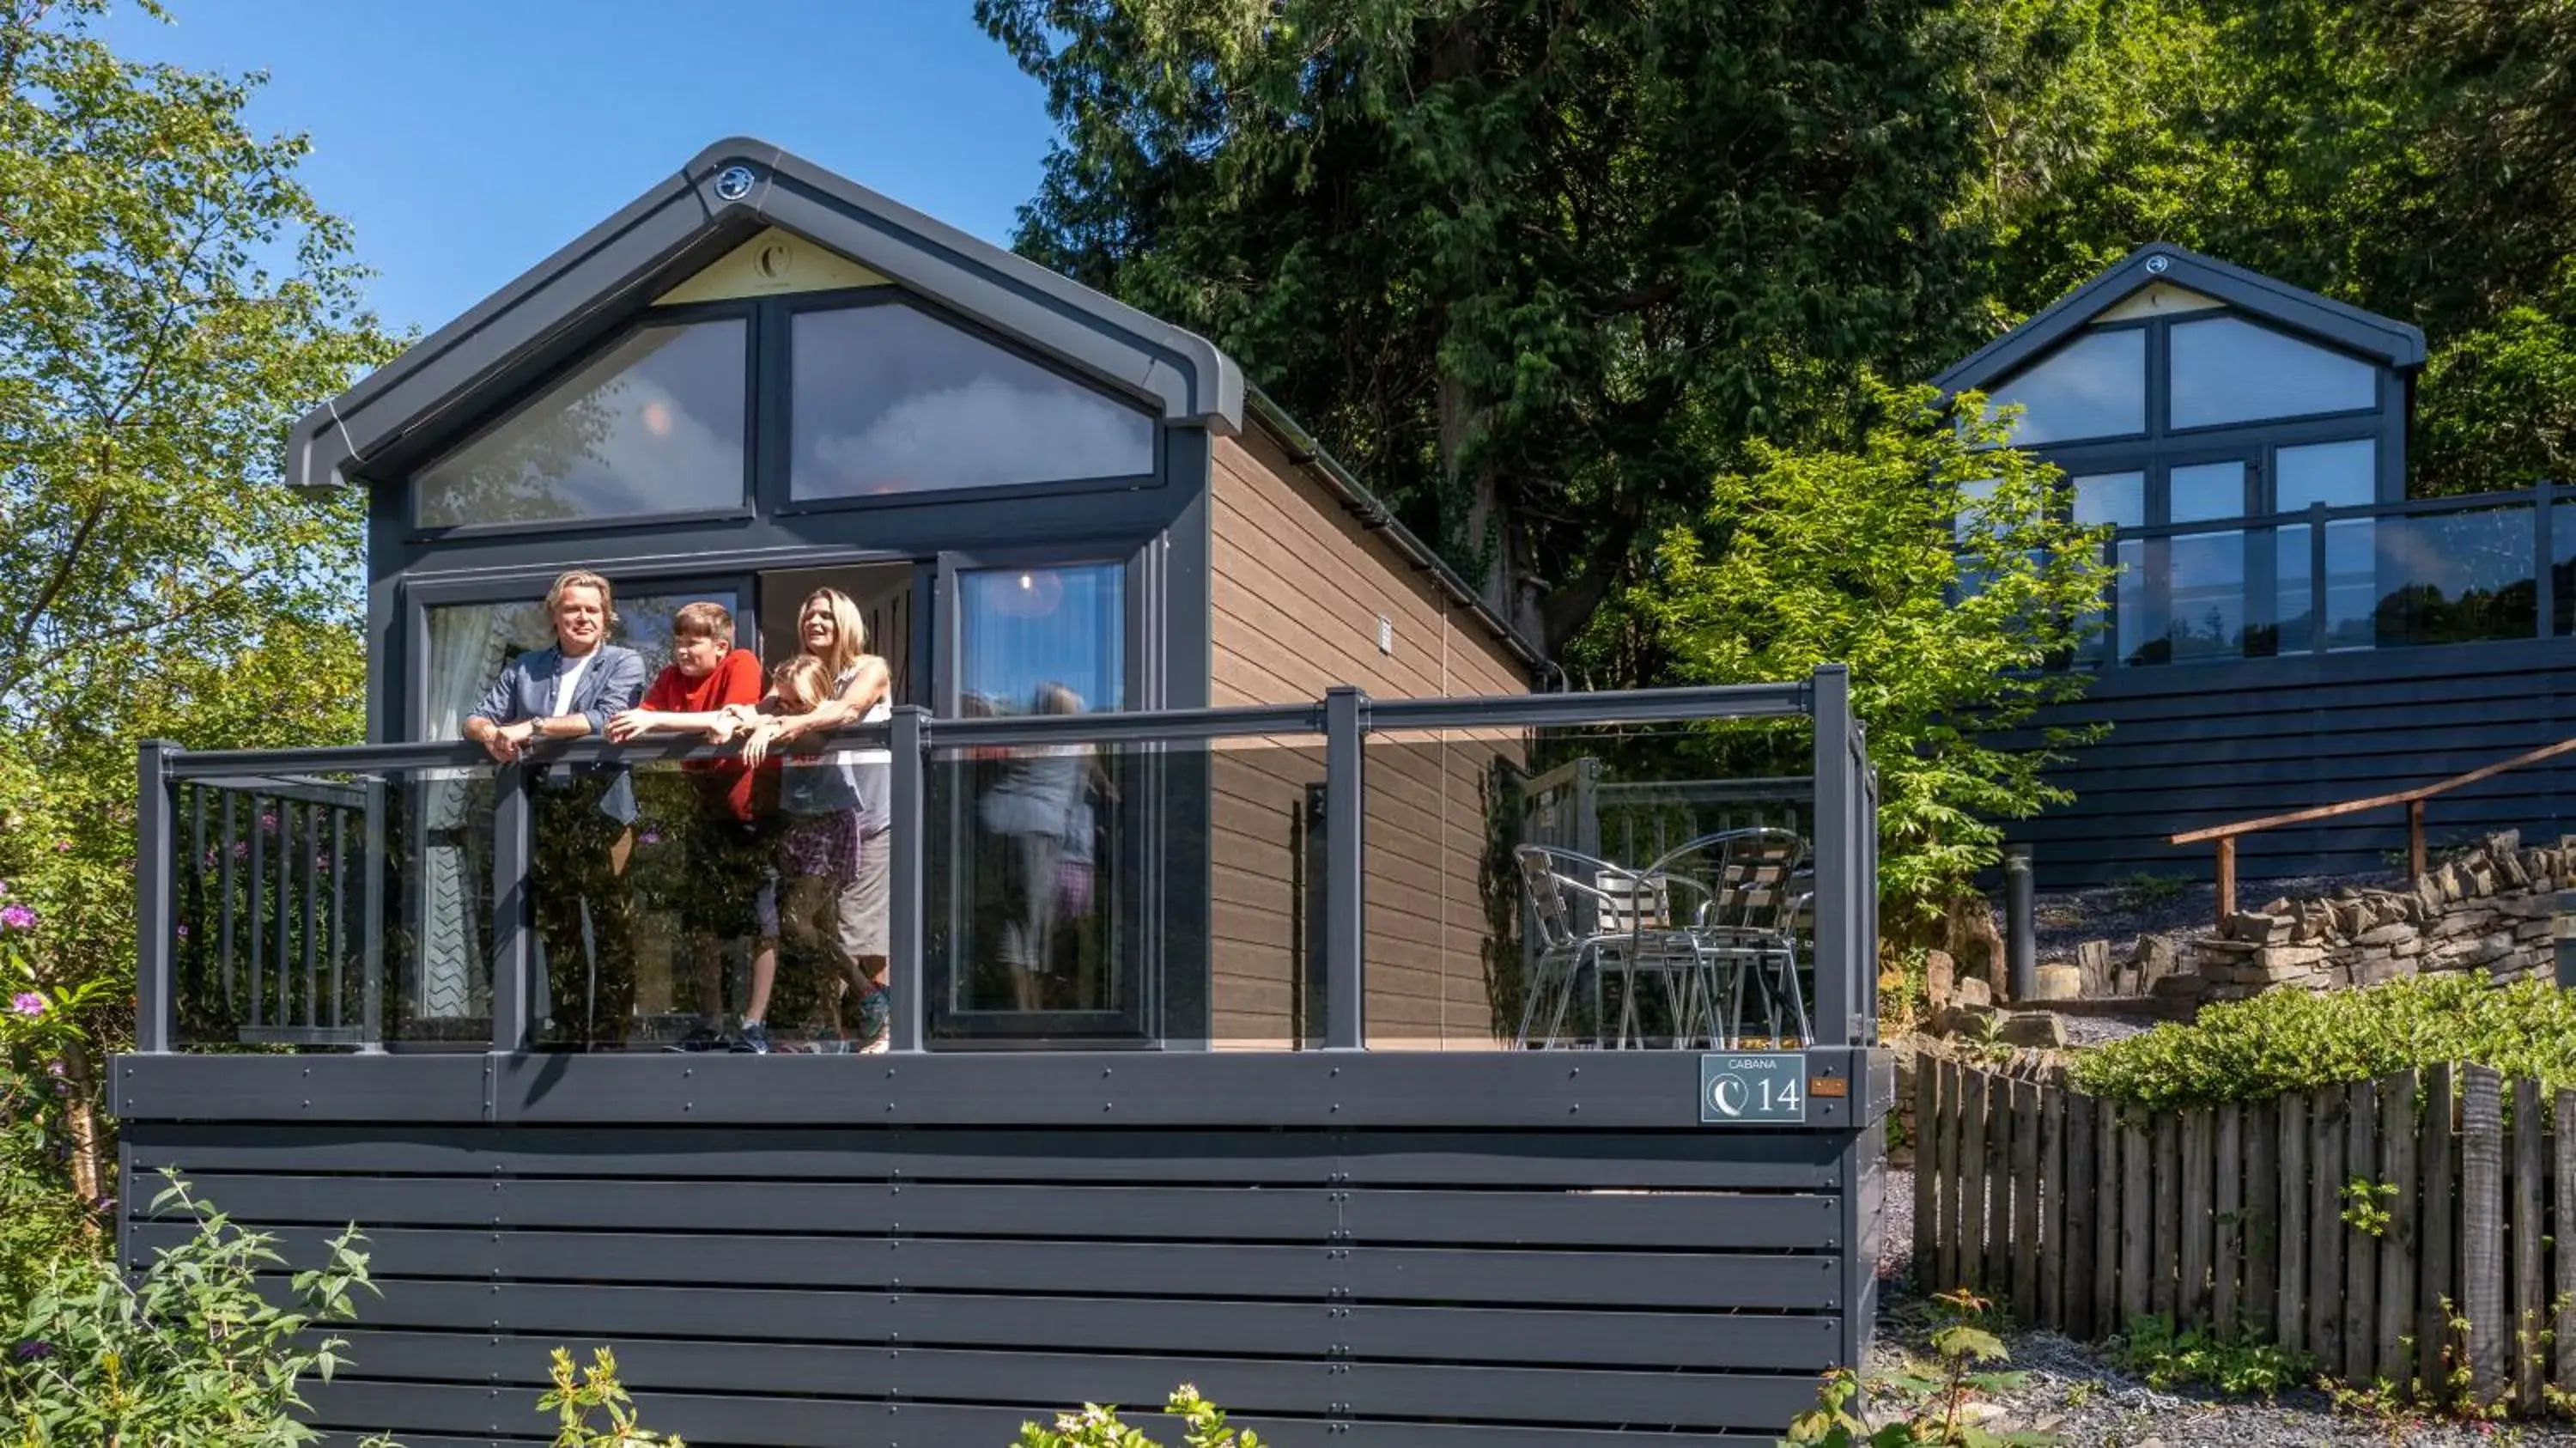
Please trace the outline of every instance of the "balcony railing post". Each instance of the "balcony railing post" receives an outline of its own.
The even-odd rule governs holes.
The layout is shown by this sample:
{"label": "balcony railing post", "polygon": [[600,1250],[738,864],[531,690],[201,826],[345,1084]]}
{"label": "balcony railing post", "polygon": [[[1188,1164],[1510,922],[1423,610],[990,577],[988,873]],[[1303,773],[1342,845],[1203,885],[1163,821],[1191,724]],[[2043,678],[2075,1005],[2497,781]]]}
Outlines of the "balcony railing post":
{"label": "balcony railing post", "polygon": [[175,872],[172,852],[176,836],[172,785],[168,765],[180,747],[163,740],[145,741],[139,748],[136,862],[138,944],[135,1049],[142,1054],[170,1051],[174,1029],[173,1003]]}
{"label": "balcony railing post", "polygon": [[2535,585],[2535,637],[2551,637],[2555,631],[2554,531],[2553,527],[2554,483],[2544,476],[2536,481],[2533,488],[2533,562]]}
{"label": "balcony railing post", "polygon": [[2321,501],[2312,501],[2308,508],[2310,592],[2310,652],[2322,654],[2329,648],[2328,587],[2327,506]]}
{"label": "balcony railing post", "polygon": [[1329,690],[1324,703],[1326,730],[1326,833],[1324,970],[1326,1006],[1325,1049],[1357,1050],[1365,1045],[1364,926],[1365,871],[1362,833],[1365,801],[1362,778],[1366,695],[1357,688],[1342,686]]}
{"label": "balcony railing post", "polygon": [[530,923],[532,842],[532,770],[524,764],[509,764],[496,769],[494,808],[491,1023],[493,1052],[511,1054],[526,1052],[532,1043],[532,1029],[535,935]]}
{"label": "balcony railing post", "polygon": [[924,1046],[924,886],[927,845],[925,821],[927,714],[920,707],[904,706],[892,711],[890,734],[889,830],[884,838],[893,845],[888,874],[888,973],[887,990],[889,1049],[894,1052],[919,1052]]}
{"label": "balcony railing post", "polygon": [[1842,1046],[1851,1043],[1858,965],[1854,958],[1861,905],[1856,888],[1854,824],[1859,783],[1849,702],[1849,676],[1845,665],[1819,665],[1812,678],[1815,886],[1817,898],[1814,916],[1815,1046]]}

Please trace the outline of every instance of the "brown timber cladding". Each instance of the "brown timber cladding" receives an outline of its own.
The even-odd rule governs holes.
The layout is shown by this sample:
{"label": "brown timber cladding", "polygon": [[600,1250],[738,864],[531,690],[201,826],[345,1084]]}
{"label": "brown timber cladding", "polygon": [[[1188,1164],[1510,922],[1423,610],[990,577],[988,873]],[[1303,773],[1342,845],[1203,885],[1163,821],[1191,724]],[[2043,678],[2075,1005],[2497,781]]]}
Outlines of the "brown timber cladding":
{"label": "brown timber cladding", "polygon": [[2137,1314],[2172,1315],[2178,1327],[2258,1337],[2315,1358],[2321,1370],[2358,1384],[2378,1380],[2449,1403],[2448,1375],[2465,1368],[2477,1401],[2538,1413],[2551,1393],[2576,1388],[2576,1117],[2576,1091],[2549,1092],[2532,1080],[2506,1081],[2488,1067],[2439,1065],[2277,1098],[2151,1113],[2052,1085],[2005,1078],[1960,1061],[1923,1057],[1916,1085],[1915,1273],[1936,1289],[1967,1287],[2042,1325],[2093,1339],[2120,1334]]}
{"label": "brown timber cladding", "polygon": [[[1263,433],[1216,441],[1211,472],[1211,705],[1305,702],[1346,683],[1380,699],[1527,693],[1528,680],[1514,654],[1481,622],[1358,520]],[[1366,759],[1366,1003],[1369,1043],[1380,1048],[1489,1046],[1495,1037],[1482,953],[1488,933],[1479,882],[1487,844],[1485,794],[1495,762],[1521,763],[1527,755],[1519,735],[1451,731],[1439,736],[1371,737]],[[1296,1000],[1305,989],[1303,875],[1307,787],[1323,780],[1321,739],[1233,741],[1212,754],[1212,1030],[1218,1045],[1284,1046],[1296,1035]],[[1393,632],[1391,650],[1379,649],[1381,618]]]}

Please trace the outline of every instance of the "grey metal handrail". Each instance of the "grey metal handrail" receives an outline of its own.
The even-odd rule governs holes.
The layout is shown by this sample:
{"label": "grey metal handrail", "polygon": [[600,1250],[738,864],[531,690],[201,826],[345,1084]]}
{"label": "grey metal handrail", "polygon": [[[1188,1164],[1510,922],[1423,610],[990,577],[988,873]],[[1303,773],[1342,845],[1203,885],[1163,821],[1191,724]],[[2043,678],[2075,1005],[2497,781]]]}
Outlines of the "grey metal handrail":
{"label": "grey metal handrail", "polygon": [[[1354,689],[1336,689],[1323,700],[1285,705],[978,719],[935,718],[916,708],[898,708],[892,721],[834,731],[834,744],[888,749],[892,759],[890,800],[897,836],[917,842],[893,851],[889,912],[889,981],[895,1050],[922,1048],[924,865],[921,846],[927,768],[946,751],[1073,744],[1140,745],[1321,736],[1326,767],[1323,963],[1327,1047],[1353,1050],[1364,1045],[1365,738],[1413,731],[1538,729],[1806,716],[1816,720],[1814,765],[1822,888],[1837,920],[1819,931],[1819,957],[1839,962],[1838,970],[1819,970],[1820,1047],[1865,1040],[1872,1026],[1854,1012],[1870,988],[1850,951],[1866,941],[1875,923],[1871,855],[1857,843],[1872,790],[1843,666],[1827,665],[1797,682],[1678,689],[1375,701]],[[661,736],[619,745],[594,737],[539,746],[515,764],[495,764],[479,745],[454,741],[197,752],[160,740],[141,746],[138,779],[138,1051],[170,1050],[175,1024],[177,790],[183,785],[259,796],[333,788],[327,776],[430,770],[488,771],[492,782],[492,1050],[509,1053],[528,1050],[534,927],[526,917],[534,779],[551,766],[717,761],[735,756],[735,747]]]}

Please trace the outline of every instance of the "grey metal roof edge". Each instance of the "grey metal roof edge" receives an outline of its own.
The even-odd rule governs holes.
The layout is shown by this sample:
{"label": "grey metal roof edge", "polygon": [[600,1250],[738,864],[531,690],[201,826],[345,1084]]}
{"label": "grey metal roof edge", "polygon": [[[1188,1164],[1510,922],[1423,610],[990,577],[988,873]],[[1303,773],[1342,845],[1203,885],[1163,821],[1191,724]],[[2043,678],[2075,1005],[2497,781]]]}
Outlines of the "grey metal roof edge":
{"label": "grey metal roof edge", "polygon": [[1409,563],[1426,574],[1451,602],[1468,610],[1531,671],[1555,670],[1558,666],[1489,605],[1462,576],[1393,516],[1392,512],[1280,406],[1257,387],[1246,382],[1247,415],[1287,450],[1292,463],[1311,473],[1369,531],[1379,534]]}
{"label": "grey metal roof edge", "polygon": [[[293,425],[287,446],[286,480],[298,486],[328,486],[437,418],[456,411],[578,326],[688,266],[701,265],[763,224],[776,225],[846,254],[937,302],[1156,403],[1167,421],[1231,432],[1241,424],[1244,382],[1239,368],[1211,343],[902,205],[767,142],[736,136],[706,147],[683,168]],[[753,168],[756,185],[734,198],[718,194],[715,177],[737,162]]]}
{"label": "grey metal roof edge", "polygon": [[2156,282],[2165,281],[2210,295],[2247,313],[2371,357],[2402,371],[2421,367],[2426,355],[2425,338],[2418,328],[2171,243],[2155,242],[2141,247],[1938,374],[1933,383],[1945,392],[1987,387],[2057,344],[2125,297]]}

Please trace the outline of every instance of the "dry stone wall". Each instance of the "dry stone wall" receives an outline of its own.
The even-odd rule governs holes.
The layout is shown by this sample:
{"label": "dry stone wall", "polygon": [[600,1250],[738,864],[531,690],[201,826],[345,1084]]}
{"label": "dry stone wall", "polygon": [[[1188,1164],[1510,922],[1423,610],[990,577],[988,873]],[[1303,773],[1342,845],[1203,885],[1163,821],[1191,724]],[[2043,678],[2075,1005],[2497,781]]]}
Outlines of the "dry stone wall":
{"label": "dry stone wall", "polygon": [[2479,969],[2497,981],[2553,972],[2555,893],[2566,883],[2576,850],[2522,847],[2517,833],[2493,836],[2465,855],[2419,877],[2405,890],[2345,888],[2329,899],[2282,900],[2228,919],[2217,934],[2189,942],[2187,973],[2197,978],[2203,1000],[2239,999],[2279,988],[2319,990],[2372,985],[2419,974]]}

